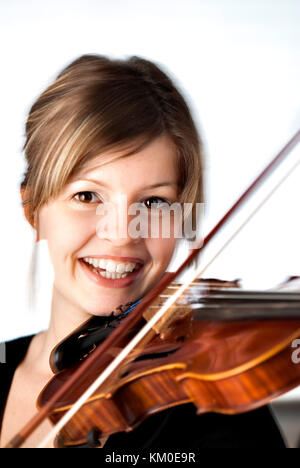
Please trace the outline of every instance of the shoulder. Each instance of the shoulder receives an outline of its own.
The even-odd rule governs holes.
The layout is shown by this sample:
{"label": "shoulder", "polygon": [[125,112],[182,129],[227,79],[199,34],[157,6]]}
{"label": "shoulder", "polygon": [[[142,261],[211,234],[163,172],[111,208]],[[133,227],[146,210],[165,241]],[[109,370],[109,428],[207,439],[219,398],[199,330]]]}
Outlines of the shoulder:
{"label": "shoulder", "polygon": [[0,421],[1,423],[2,414],[11,384],[15,371],[18,366],[21,362],[25,356],[30,343],[34,335],[31,335],[0,343]]}
{"label": "shoulder", "polygon": [[31,341],[34,335],[31,335],[0,343],[0,383],[1,381],[0,389],[1,399],[5,396],[8,391],[15,371],[24,358],[25,356]]}
{"label": "shoulder", "polygon": [[1,363],[9,367],[12,366],[17,366],[23,359],[26,353],[30,343],[34,335],[33,335],[23,337],[0,343],[1,349]]}

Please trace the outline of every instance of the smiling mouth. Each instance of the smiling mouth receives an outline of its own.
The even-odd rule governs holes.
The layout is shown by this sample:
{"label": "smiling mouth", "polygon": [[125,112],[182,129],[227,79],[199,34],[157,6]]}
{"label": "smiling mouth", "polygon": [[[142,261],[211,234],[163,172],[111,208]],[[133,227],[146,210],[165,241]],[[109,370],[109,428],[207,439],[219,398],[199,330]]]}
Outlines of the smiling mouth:
{"label": "smiling mouth", "polygon": [[104,278],[109,279],[120,279],[125,278],[131,275],[141,269],[143,265],[141,263],[129,262],[125,262],[115,261],[110,259],[86,257],[81,259],[84,263],[91,271]]}

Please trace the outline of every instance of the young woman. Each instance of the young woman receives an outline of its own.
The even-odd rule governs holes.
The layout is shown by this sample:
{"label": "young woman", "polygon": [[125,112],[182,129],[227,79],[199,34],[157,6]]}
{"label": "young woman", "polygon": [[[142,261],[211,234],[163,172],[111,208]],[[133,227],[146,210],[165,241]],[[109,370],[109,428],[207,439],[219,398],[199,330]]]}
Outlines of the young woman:
{"label": "young woman", "polygon": [[[36,232],[36,238],[47,240],[55,275],[49,328],[41,333],[6,343],[6,364],[1,365],[1,446],[5,445],[36,412],[35,402],[40,392],[53,375],[48,362],[51,351],[68,334],[91,316],[107,316],[120,305],[139,300],[161,279],[171,261],[178,240],[174,234],[175,222],[171,217],[171,235],[167,238],[128,235],[128,229],[132,216],[127,208],[135,203],[147,210],[174,203],[191,203],[193,208],[202,201],[202,157],[200,140],[187,104],[168,76],[157,66],[149,61],[134,57],[127,60],[111,60],[102,56],[88,55],[79,58],[62,71],[54,82],[36,101],[30,111],[26,127],[25,153],[28,165],[21,187],[25,216]],[[192,404],[162,412],[149,418],[131,433],[111,436],[106,443],[107,449],[124,447],[194,449],[206,447],[249,447],[284,446],[278,429],[268,409],[264,408],[244,415],[232,417],[213,414],[198,417]],[[105,204],[115,207],[125,229],[125,236],[118,230],[99,231],[99,208]],[[29,437],[24,446],[34,448],[52,426],[47,420]]]}

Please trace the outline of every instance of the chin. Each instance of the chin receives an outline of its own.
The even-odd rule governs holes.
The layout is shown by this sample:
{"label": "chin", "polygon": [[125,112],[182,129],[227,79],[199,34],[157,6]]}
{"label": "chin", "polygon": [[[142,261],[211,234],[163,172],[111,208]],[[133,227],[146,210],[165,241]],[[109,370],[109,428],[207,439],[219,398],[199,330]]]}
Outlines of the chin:
{"label": "chin", "polygon": [[123,305],[130,301],[126,300],[127,301],[118,300],[111,300],[106,301],[102,299],[102,300],[98,298],[95,302],[88,301],[84,304],[83,308],[87,314],[88,314],[92,316],[107,316],[111,315],[114,310],[121,305]]}

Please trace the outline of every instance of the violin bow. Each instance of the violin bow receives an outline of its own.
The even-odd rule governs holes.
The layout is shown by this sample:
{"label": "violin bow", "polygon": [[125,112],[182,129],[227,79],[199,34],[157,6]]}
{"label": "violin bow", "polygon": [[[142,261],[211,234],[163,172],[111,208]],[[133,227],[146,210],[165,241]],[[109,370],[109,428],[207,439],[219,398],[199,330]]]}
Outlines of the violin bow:
{"label": "violin bow", "polygon": [[[287,157],[300,141],[300,129],[288,142],[270,163],[259,175],[208,234],[199,248],[193,250],[176,272],[167,272],[157,285],[144,296],[142,301],[137,304],[135,308],[123,321],[82,363],[73,374],[47,402],[40,410],[8,444],[5,448],[19,448],[29,436],[47,417],[56,404],[88,370],[112,346],[116,346],[119,340],[125,335],[127,330],[139,324],[144,312],[151,304],[168,286],[178,275],[184,272],[194,259],[207,248],[210,243],[227,223],[253,194],[279,166],[283,164]],[[86,401],[125,360],[128,355],[138,346],[153,329],[156,324],[163,318],[166,312],[184,292],[195,278],[200,277],[211,264],[230,243],[295,169],[299,165],[300,157],[298,156],[293,164],[286,167],[284,175],[272,188],[250,211],[238,225],[234,232],[229,234],[225,242],[217,249],[204,266],[202,264],[195,269],[184,282],[137,334],[122,350],[119,354],[106,368],[70,409],[51,430],[38,446],[37,448],[45,447],[67,423]]]}

